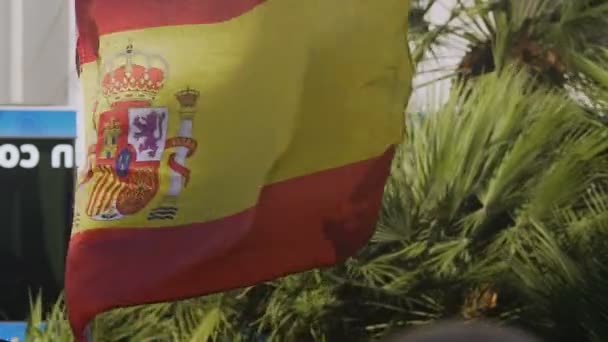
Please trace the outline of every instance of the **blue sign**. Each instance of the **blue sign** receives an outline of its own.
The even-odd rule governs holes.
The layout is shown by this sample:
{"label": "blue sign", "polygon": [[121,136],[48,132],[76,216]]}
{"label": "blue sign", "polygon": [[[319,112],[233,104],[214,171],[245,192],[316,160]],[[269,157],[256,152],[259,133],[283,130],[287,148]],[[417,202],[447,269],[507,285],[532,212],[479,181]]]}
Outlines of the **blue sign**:
{"label": "blue sign", "polygon": [[0,138],[75,138],[77,134],[76,111],[70,110],[53,109],[52,107],[36,109],[27,109],[9,108],[5,109],[0,107]]}
{"label": "blue sign", "polygon": [[[12,342],[24,342],[26,334],[27,328],[28,327],[26,322],[0,322],[0,340],[4,340]],[[44,326],[41,327],[44,329]]]}

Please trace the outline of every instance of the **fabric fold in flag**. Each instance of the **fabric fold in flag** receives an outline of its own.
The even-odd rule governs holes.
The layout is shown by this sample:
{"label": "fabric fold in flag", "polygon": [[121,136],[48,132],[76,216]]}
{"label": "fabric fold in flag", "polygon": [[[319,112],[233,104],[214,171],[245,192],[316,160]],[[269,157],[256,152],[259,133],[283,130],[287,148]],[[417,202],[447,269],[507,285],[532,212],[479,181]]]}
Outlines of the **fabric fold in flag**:
{"label": "fabric fold in flag", "polygon": [[407,0],[175,0],[76,0],[79,34],[78,49],[85,106],[87,164],[79,170],[72,238],[67,257],[66,294],[69,318],[77,338],[82,339],[85,327],[97,314],[113,308],[187,298],[247,286],[297,272],[337,263],[352,255],[367,242],[373,232],[395,145],[401,140],[405,102],[410,90],[411,67],[407,47]]}

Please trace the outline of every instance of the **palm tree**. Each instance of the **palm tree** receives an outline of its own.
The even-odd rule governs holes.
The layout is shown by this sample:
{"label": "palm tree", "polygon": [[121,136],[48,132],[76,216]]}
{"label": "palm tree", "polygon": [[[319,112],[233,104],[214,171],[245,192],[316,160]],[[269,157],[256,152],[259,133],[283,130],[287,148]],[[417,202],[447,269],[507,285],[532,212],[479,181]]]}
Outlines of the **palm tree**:
{"label": "palm tree", "polygon": [[[494,0],[418,0],[414,6],[413,15],[415,26],[423,29],[414,29],[413,40],[415,60],[423,65],[429,61],[437,67],[432,70],[437,76],[425,84],[429,84],[438,79],[462,78],[467,80],[503,67],[511,63],[523,64],[541,82],[557,87],[565,88],[577,98],[596,110],[605,111],[608,107],[603,99],[597,99],[597,75],[594,68],[588,66],[588,62],[605,62],[608,58],[604,51],[608,44],[608,0],[528,0],[524,1]],[[440,6],[449,7],[448,20],[433,24],[430,15],[432,9]]]}

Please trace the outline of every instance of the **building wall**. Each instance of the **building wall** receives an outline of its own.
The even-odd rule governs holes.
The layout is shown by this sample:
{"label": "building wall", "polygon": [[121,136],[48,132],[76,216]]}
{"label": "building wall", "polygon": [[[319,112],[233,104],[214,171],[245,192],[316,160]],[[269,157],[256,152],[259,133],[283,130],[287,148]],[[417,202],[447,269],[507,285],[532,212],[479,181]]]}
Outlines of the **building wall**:
{"label": "building wall", "polygon": [[9,100],[9,76],[10,54],[7,53],[9,44],[10,12],[10,1],[2,0],[0,3],[0,51],[5,52],[0,54],[0,104],[6,104]]}
{"label": "building wall", "polygon": [[[24,20],[24,39],[23,43],[24,51],[23,61],[24,101],[21,105],[36,106],[42,105],[65,106],[69,105],[69,67],[71,31],[69,22],[70,16],[70,1],[62,0],[21,0],[23,4]],[[11,13],[9,0],[0,0],[0,44],[2,53],[0,53],[0,105],[12,104],[10,98],[10,35]]]}

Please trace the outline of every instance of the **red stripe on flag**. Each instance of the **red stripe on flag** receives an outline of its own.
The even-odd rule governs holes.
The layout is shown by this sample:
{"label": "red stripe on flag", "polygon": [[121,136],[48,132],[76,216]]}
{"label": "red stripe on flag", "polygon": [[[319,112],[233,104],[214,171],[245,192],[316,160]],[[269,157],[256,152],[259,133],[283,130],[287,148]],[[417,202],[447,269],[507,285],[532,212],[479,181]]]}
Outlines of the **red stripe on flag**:
{"label": "red stripe on flag", "polygon": [[241,213],[217,221],[172,228],[108,229],[87,231],[77,234],[72,238],[68,255],[66,278],[66,294],[70,320],[77,335],[81,333],[89,321],[97,314],[112,308],[187,298],[251,285],[289,274],[336,263],[353,254],[366,243],[373,233],[393,153],[393,147],[380,157],[270,185],[263,189],[256,207]]}
{"label": "red stripe on flag", "polygon": [[98,44],[98,36],[112,33],[153,27],[198,24],[211,24],[229,20],[248,12],[267,0],[76,0],[77,20],[80,35],[79,44],[80,65],[96,60]]}
{"label": "red stripe on flag", "polygon": [[164,0],[96,0],[93,9],[94,16],[97,20],[99,35],[123,31],[140,29],[150,27],[196,24],[208,24],[226,21],[244,14],[265,1],[263,0],[174,0],[170,1]]}

